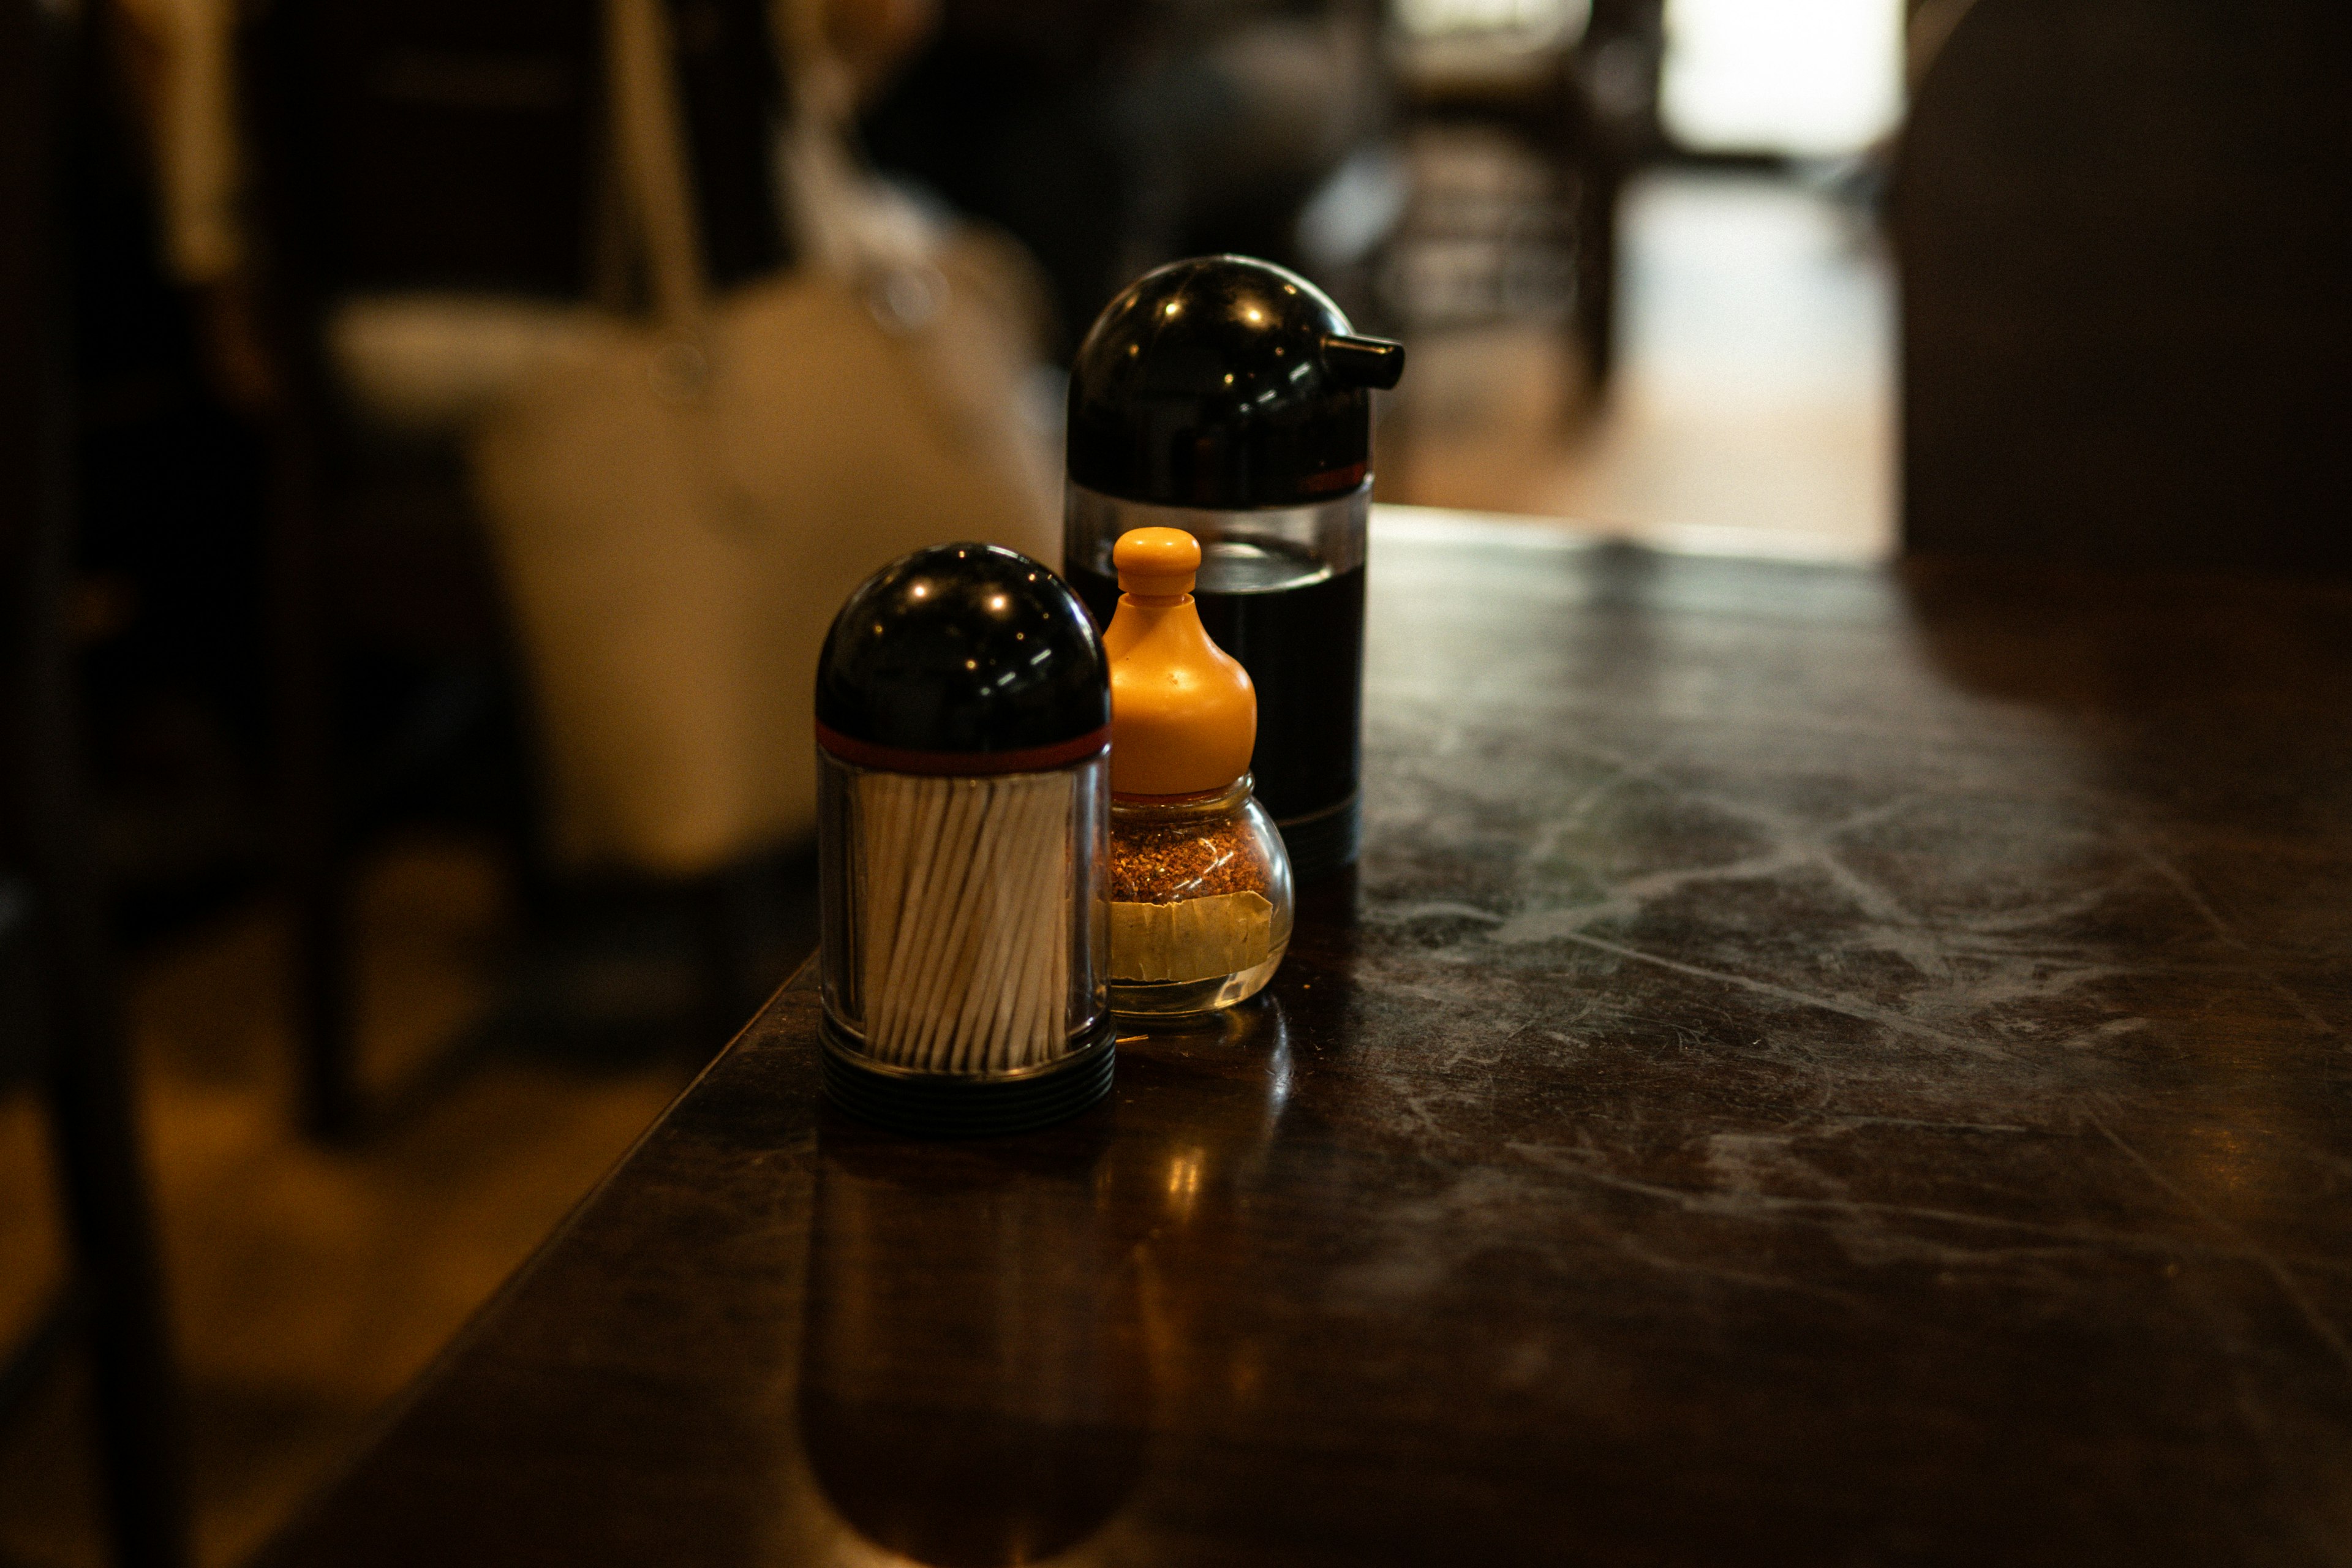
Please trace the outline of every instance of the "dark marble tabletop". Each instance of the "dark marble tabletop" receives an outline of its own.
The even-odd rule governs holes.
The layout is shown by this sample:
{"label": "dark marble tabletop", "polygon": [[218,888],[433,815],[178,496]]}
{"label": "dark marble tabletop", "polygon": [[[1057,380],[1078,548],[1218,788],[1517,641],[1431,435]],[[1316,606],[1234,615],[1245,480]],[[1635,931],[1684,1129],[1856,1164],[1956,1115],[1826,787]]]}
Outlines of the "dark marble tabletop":
{"label": "dark marble tabletop", "polygon": [[930,1146],[877,1136],[820,1109],[809,980],[788,986],[448,1352],[352,1469],[272,1551],[278,1564],[1087,1563],[2352,1563],[2352,592],[2275,584],[1734,563],[1389,517],[1374,544],[1366,856],[1356,879],[1316,890],[1270,993],[1213,1029],[1124,1038],[1112,1100],[1048,1134]]}

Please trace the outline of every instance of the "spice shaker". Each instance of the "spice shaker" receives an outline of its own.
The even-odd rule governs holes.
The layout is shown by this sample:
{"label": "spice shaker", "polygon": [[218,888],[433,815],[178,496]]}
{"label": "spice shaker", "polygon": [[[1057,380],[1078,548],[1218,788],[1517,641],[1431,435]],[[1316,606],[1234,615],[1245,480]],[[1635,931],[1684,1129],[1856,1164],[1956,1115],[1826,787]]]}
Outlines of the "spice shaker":
{"label": "spice shaker", "polygon": [[1113,1010],[1129,1016],[1186,1015],[1228,1006],[1257,993],[1272,976],[1286,949],[1294,919],[1291,872],[1283,841],[1254,792],[1249,766],[1256,732],[1256,701],[1248,673],[1209,638],[1192,593],[1203,552],[1191,534],[1170,528],[1145,528],[1122,535],[1113,551],[1121,593],[1105,637],[1112,690],[1109,860],[1109,994]]}
{"label": "spice shaker", "polygon": [[1069,396],[1064,571],[1100,624],[1108,625],[1117,597],[1112,547],[1129,530],[1163,525],[1193,533],[1204,552],[1194,596],[1208,634],[1249,671],[1260,706],[1253,770],[1258,796],[1276,821],[1302,881],[1352,863],[1359,845],[1363,616],[1373,389],[1393,388],[1404,368],[1402,345],[1355,334],[1340,309],[1306,279],[1259,259],[1221,255],[1173,263],[1137,280],[1097,317],[1074,360]]}
{"label": "spice shaker", "polygon": [[828,1098],[863,1121],[926,1135],[1003,1133],[1041,1126],[1089,1106],[1109,1089],[1115,1047],[1104,972],[1109,689],[1102,643],[1080,603],[1045,565],[1003,547],[962,542],[919,551],[885,568],[855,591],[835,619],[820,655],[815,697],[819,813],[823,1079]]}

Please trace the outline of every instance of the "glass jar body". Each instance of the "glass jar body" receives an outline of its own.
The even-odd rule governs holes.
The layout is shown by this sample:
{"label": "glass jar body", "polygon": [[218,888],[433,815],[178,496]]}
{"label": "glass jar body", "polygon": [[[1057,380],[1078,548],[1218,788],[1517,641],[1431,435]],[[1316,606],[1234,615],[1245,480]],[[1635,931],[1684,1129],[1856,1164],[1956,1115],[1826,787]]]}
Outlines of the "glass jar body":
{"label": "glass jar body", "polygon": [[1112,796],[1110,803],[1108,900],[1110,1006],[1123,1016],[1171,1016],[1208,1012],[1241,1002],[1263,988],[1279,965],[1291,935],[1294,908],[1290,866],[1281,836],[1244,777],[1225,791],[1184,797]]}
{"label": "glass jar body", "polygon": [[1203,551],[1192,595],[1210,638],[1247,669],[1258,698],[1258,733],[1252,767],[1255,795],[1279,827],[1297,878],[1307,882],[1354,861],[1360,836],[1361,714],[1367,542],[1370,479],[1350,492],[1314,505],[1225,510],[1152,505],[1100,494],[1073,483],[1066,492],[1064,575],[1101,626],[1108,626],[1119,596],[1112,548],[1123,532],[1147,526],[1176,527],[1194,535]]}
{"label": "glass jar body", "polygon": [[848,1049],[889,1070],[980,1079],[1008,1078],[1045,1070],[1106,1035],[1108,752],[1055,771],[975,776],[918,775],[856,767],[818,748],[822,992],[829,1032]]}

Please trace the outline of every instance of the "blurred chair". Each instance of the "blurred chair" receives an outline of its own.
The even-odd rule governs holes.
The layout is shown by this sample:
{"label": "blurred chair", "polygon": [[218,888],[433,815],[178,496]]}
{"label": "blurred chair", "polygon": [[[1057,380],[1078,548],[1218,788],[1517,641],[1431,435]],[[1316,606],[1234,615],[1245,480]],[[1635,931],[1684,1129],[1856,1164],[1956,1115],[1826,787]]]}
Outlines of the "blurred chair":
{"label": "blurred chair", "polygon": [[1410,135],[1418,130],[1414,199],[1390,253],[1387,295],[1402,328],[1558,316],[1596,392],[1606,388],[1614,365],[1619,200],[1626,172],[1650,135],[1657,58],[1643,49],[1638,6],[1594,7],[1588,0],[1526,0],[1507,5],[1475,0],[1396,0],[1391,8],[1391,50]]}
{"label": "blurred chair", "polygon": [[1301,214],[1352,158],[1389,131],[1388,89],[1379,54],[1379,0],[1183,0],[1108,5],[1097,0],[944,0],[937,36],[866,110],[862,127],[866,146],[883,170],[923,182],[961,210],[1003,227],[1034,253],[1051,279],[1067,352],[1105,303],[1142,270],[1186,256],[1227,249],[1258,255],[1333,280],[1300,237]]}
{"label": "blurred chair", "polygon": [[79,744],[65,611],[73,519],[69,458],[73,405],[67,353],[61,158],[72,35],[62,13],[31,0],[5,0],[0,6],[0,598],[8,640],[0,658],[0,995],[8,1016],[0,1035],[0,1089],[37,1080],[47,1110],[70,1249],[69,1310],[60,1321],[80,1328],[90,1352],[99,1453],[114,1560],[121,1564],[173,1568],[189,1557],[180,1405],[133,1104],[119,985],[106,948],[105,915],[79,778]]}
{"label": "blurred chair", "polygon": [[[595,0],[521,0],[488,6],[451,0],[283,0],[261,9],[241,42],[268,331],[275,364],[277,648],[283,816],[293,901],[304,1122],[320,1136],[349,1133],[361,1119],[350,907],[356,855],[368,833],[472,759],[472,808],[504,831],[527,890],[539,885],[530,750],[505,605],[464,479],[460,438],[475,416],[527,375],[583,352],[599,308],[626,308],[642,290],[616,217],[604,107],[603,15]],[[784,255],[768,148],[782,89],[758,0],[676,0],[670,8],[710,272],[723,283],[774,268]],[[723,911],[714,927],[714,1015],[733,1009],[743,984],[727,918],[742,890],[722,876],[703,890]],[[425,672],[404,703],[378,704],[373,725],[354,721],[368,676]]]}
{"label": "blurred chair", "polygon": [[2351,571],[2352,317],[2345,300],[2352,266],[2352,17],[2320,0],[2262,6],[2123,0],[1932,0],[1914,18],[1922,48],[1932,45],[1898,153],[1894,226],[1902,280],[1904,540],[1908,552],[2036,558],[2114,565],[2340,572]]}

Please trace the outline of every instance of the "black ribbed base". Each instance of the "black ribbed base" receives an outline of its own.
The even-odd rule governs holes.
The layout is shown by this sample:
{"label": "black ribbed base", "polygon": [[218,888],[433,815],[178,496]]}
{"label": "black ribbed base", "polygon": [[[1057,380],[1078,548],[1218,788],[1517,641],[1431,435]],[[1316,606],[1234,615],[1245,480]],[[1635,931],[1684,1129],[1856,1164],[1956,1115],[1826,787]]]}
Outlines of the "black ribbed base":
{"label": "black ribbed base", "polygon": [[1007,1135],[1036,1130],[1077,1114],[1102,1098],[1111,1087],[1115,1066],[1115,1024],[1107,1015],[1087,1045],[1046,1066],[997,1078],[917,1071],[875,1063],[836,1031],[829,1017],[821,1026],[823,1089],[828,1100],[847,1114],[887,1131],[920,1137],[981,1137]]}
{"label": "black ribbed base", "polygon": [[1294,879],[1300,883],[1309,882],[1355,862],[1360,848],[1362,805],[1359,794],[1338,805],[1276,823],[1289,858]]}

